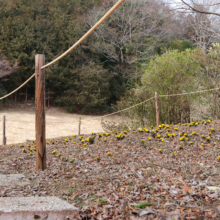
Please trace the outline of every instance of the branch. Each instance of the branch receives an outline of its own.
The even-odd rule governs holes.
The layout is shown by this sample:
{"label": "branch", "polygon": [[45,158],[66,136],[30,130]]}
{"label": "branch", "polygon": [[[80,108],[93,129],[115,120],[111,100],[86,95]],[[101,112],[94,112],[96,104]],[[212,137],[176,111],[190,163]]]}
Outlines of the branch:
{"label": "branch", "polygon": [[[191,6],[189,3],[185,2],[185,0],[181,0],[183,4],[184,4],[189,7],[192,11],[200,13],[205,14],[215,15],[220,17],[220,14],[218,13],[212,12],[202,11]],[[219,4],[220,4],[220,3],[216,3]]]}

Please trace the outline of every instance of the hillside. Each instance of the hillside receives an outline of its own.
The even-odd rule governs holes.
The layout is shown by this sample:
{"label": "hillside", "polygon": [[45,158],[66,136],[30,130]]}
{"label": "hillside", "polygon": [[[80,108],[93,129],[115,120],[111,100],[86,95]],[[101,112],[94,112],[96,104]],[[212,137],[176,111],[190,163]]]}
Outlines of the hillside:
{"label": "hillside", "polygon": [[35,171],[35,141],[0,147],[2,153],[0,158],[1,174],[23,173],[31,182],[30,187],[19,187],[11,189],[7,187],[1,189],[1,196],[36,196],[55,195],[81,208],[81,219],[183,219],[220,219],[219,200],[219,194],[220,148],[219,137],[220,121],[205,121],[174,125],[161,125],[157,128],[145,128],[117,133],[113,131],[109,133],[104,133],[78,136],[73,135],[56,139],[47,140],[47,169],[43,172]]}

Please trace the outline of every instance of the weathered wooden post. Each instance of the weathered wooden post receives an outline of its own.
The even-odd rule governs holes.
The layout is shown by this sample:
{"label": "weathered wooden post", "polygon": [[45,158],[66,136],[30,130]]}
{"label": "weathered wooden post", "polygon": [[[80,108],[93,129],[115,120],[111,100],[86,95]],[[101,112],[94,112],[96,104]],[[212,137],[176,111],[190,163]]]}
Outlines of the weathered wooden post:
{"label": "weathered wooden post", "polygon": [[25,98],[25,103],[27,106],[27,97],[28,89],[26,84]]}
{"label": "weathered wooden post", "polygon": [[3,116],[3,145],[6,145],[6,136],[5,135],[6,131],[5,126],[6,128],[6,118],[7,117]]}
{"label": "weathered wooden post", "polygon": [[79,125],[78,132],[78,136],[80,136],[81,123],[81,117],[79,117]]}
{"label": "weathered wooden post", "polygon": [[36,169],[45,170],[46,168],[46,140],[45,119],[45,69],[40,70],[42,69],[40,68],[45,65],[45,56],[42,54],[37,54],[35,57],[35,115],[36,119],[35,123],[36,129]]}
{"label": "weathered wooden post", "polygon": [[160,123],[159,118],[159,97],[158,92],[155,92],[155,98],[156,112],[156,121],[157,127],[158,127]]}

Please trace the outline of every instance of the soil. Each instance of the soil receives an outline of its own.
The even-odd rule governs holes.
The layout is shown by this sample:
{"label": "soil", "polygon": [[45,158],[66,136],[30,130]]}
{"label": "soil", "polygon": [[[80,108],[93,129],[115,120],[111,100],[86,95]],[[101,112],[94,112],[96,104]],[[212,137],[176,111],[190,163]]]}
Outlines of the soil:
{"label": "soil", "polygon": [[[6,130],[7,144],[22,143],[28,140],[35,140],[35,110],[33,104],[24,105],[26,104],[20,104],[18,105],[8,105],[0,106],[0,143],[2,142],[3,136],[2,132],[3,116],[6,115]],[[81,126],[81,134],[89,134],[93,132],[103,132],[103,129],[101,125],[101,119],[96,119],[97,116],[74,114],[66,112],[65,109],[52,107],[46,110],[46,137],[47,139],[59,137],[64,136],[69,136],[73,134],[78,134],[79,120],[80,116],[82,121]],[[113,117],[108,117],[109,120]]]}

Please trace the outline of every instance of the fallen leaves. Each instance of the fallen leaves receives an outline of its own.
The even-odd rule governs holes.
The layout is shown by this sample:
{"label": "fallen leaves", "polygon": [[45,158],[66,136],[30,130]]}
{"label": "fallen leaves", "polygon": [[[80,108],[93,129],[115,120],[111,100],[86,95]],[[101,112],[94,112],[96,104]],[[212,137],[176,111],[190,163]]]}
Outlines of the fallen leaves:
{"label": "fallen leaves", "polygon": [[[218,186],[220,179],[220,164],[218,158],[220,148],[217,132],[212,132],[212,138],[208,141],[200,136],[204,134],[206,138],[211,128],[217,131],[220,127],[219,123],[211,124],[207,121],[195,126],[195,123],[173,126],[162,125],[159,129],[155,128],[149,129],[145,128],[136,132],[127,130],[120,133],[120,139],[115,132],[101,134],[83,135],[79,138],[74,135],[47,141],[47,169],[43,172],[35,171],[35,156],[28,154],[33,153],[35,143],[31,142],[10,146],[0,147],[1,152],[0,165],[2,174],[19,173],[25,174],[31,183],[27,188],[18,187],[12,189],[8,187],[1,189],[0,196],[45,196],[50,195],[57,196],[73,204],[81,209],[81,218],[88,219],[147,219],[158,219],[162,218],[175,219],[191,219],[218,218],[220,212],[215,209],[218,204],[219,193]],[[180,135],[185,139],[180,141]],[[23,148],[27,153],[23,154]],[[166,128],[170,129],[169,134]]]}

